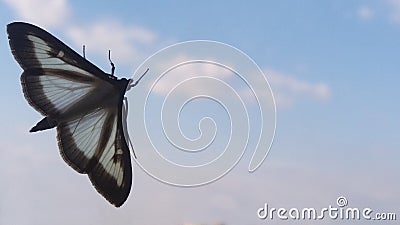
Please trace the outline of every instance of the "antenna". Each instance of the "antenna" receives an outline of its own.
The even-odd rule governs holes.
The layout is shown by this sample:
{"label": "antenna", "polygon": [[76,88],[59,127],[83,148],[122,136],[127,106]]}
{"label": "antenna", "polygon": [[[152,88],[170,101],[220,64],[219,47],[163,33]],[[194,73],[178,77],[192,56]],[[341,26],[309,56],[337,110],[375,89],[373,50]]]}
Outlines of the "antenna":
{"label": "antenna", "polygon": [[111,51],[110,49],[108,53],[110,53],[108,55],[109,61],[111,65],[112,69],[111,67],[111,75],[114,76],[115,67],[114,64],[111,59]]}
{"label": "antenna", "polygon": [[148,74],[146,73],[150,70],[149,69],[148,67],[147,70],[141,75],[137,81],[129,86],[129,88],[135,87],[144,76],[146,74]]}

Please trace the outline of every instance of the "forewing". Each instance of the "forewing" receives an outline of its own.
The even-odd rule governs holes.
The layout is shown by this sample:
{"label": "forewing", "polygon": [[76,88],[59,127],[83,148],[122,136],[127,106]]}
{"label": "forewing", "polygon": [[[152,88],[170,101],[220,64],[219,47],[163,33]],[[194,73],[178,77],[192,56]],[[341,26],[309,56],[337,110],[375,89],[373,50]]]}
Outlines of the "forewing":
{"label": "forewing", "polygon": [[112,90],[112,83],[116,78],[105,73],[64,44],[59,40],[47,32],[37,27],[30,24],[16,22],[8,25],[7,30],[9,37],[10,48],[15,58],[24,70],[21,77],[21,81],[26,99],[33,107],[44,115],[48,115],[54,117],[66,111],[78,101],[87,95],[96,87],[100,87],[104,90]]}
{"label": "forewing", "polygon": [[82,57],[73,50],[52,35],[40,28],[30,24],[18,22],[7,25],[7,30],[9,38],[9,42],[11,50],[14,56],[24,70],[35,68],[46,68],[72,70],[72,71],[80,69],[97,76],[102,79],[108,79],[109,76],[103,72],[97,67]]}

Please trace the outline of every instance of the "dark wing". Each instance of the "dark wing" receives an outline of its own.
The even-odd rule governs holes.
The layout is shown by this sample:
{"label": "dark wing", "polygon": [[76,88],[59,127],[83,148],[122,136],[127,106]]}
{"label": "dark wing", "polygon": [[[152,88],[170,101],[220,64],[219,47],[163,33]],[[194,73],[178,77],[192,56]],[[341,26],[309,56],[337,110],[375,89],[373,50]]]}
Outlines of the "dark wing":
{"label": "dark wing", "polygon": [[132,173],[129,149],[125,140],[122,128],[123,124],[121,113],[121,108],[99,109],[91,112],[79,118],[61,123],[57,126],[59,146],[64,159],[72,168],[81,173],[87,173],[91,181],[97,190],[111,203],[118,207],[124,203],[128,196],[130,191],[132,180]]}
{"label": "dark wing", "polygon": [[66,162],[78,172],[88,174],[91,181],[97,190],[109,201],[118,207],[127,199],[131,187],[132,175],[129,149],[123,133],[122,108],[123,97],[128,83],[126,79],[118,80],[114,77],[105,73],[47,32],[31,24],[16,22],[8,25],[7,30],[9,37],[10,48],[15,58],[24,70],[21,76],[21,81],[26,99],[33,107],[44,115],[49,117],[57,122],[58,140],[61,154]]}
{"label": "dark wing", "polygon": [[26,99],[33,107],[44,115],[54,117],[66,111],[84,96],[88,96],[96,87],[105,90],[111,90],[117,81],[115,77],[105,73],[50,34],[42,29],[27,23],[16,22],[8,25],[7,30],[9,37],[10,48],[15,58],[24,70],[24,72],[21,77],[21,81]]}

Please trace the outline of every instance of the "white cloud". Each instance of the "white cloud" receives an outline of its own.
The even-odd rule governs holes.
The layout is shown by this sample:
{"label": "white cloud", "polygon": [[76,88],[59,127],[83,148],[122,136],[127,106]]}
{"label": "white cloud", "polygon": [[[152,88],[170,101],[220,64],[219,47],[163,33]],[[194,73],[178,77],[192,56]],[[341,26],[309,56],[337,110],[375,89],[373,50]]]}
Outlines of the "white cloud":
{"label": "white cloud", "polygon": [[112,53],[112,58],[119,63],[128,63],[132,64],[133,61],[144,58],[143,53],[145,48],[153,44],[156,39],[156,34],[149,30],[139,26],[132,26],[124,25],[117,21],[100,21],[86,25],[75,25],[67,28],[67,36],[73,41],[75,45],[80,46],[86,43],[88,49],[88,53],[93,52],[97,53],[103,56],[107,54],[108,49],[110,49]]}
{"label": "white cloud", "polygon": [[357,9],[357,13],[358,17],[362,19],[363,20],[369,20],[373,18],[375,13],[374,12],[370,7],[366,6],[362,6]]}
{"label": "white cloud", "polygon": [[391,20],[395,22],[396,23],[400,23],[400,0],[387,0],[388,6],[389,6],[391,11],[389,16]]}
{"label": "white cloud", "polygon": [[[255,100],[254,93],[262,94],[266,96],[256,96],[260,98],[267,98],[269,94],[267,87],[264,86],[264,82],[256,82],[253,88],[254,92],[245,84],[236,84],[242,80],[235,79],[235,74],[211,64],[197,64],[189,66],[181,66],[178,68],[174,68],[174,72],[163,77],[157,82],[152,91],[156,94],[162,96],[167,94],[182,81],[195,77],[207,76],[217,78],[221,80],[234,89],[237,93],[248,101],[252,102]],[[329,86],[325,83],[321,82],[315,83],[300,79],[269,68],[263,70],[272,89],[278,108],[288,108],[292,107],[297,103],[306,100],[320,101],[325,101],[329,100],[332,94]],[[176,91],[177,96],[188,97],[193,96],[197,88],[201,88],[207,91],[210,96],[217,96],[220,90],[212,88],[207,82],[205,83],[200,79],[196,81],[196,88],[191,85],[181,85]],[[181,55],[174,58],[168,59],[164,63],[168,65],[177,65],[189,59],[190,58]],[[152,68],[153,73],[160,74],[164,72],[161,68]],[[165,64],[160,62],[159,65]],[[262,76],[260,79],[264,79]]]}
{"label": "white cloud", "polygon": [[[206,76],[219,79],[225,82],[233,73],[229,70],[214,64],[210,63],[184,63],[193,59],[189,56],[181,55],[176,55],[175,57],[163,60],[164,61],[152,65],[152,72],[160,75],[166,72],[165,69],[170,68],[171,70],[160,79],[154,86],[152,91],[156,94],[161,95],[165,95],[169,93],[174,87],[185,80],[193,78],[205,77]],[[183,85],[177,88],[179,96],[193,96],[194,93],[196,93],[195,87],[188,85]],[[197,88],[202,88],[207,89],[209,95],[213,96],[215,94],[220,90],[207,86],[207,83],[206,79],[199,79],[196,83]],[[159,77],[155,77],[154,80],[155,80]],[[206,83],[201,82],[206,80]]]}
{"label": "white cloud", "polygon": [[54,0],[50,1],[46,0],[2,0],[7,4],[14,10],[21,20],[25,20],[39,25],[48,27],[53,26],[57,26],[64,23],[67,19],[70,14],[70,11],[66,0]]}
{"label": "white cloud", "polygon": [[356,13],[359,18],[363,20],[370,20],[375,18],[376,17],[381,17],[398,24],[400,24],[400,0],[385,0],[380,2],[382,7],[386,8],[383,11],[379,10],[379,5],[375,8],[371,8],[370,6],[361,6],[357,8]]}
{"label": "white cloud", "polygon": [[95,53],[105,58],[108,54],[108,50],[112,50],[112,59],[120,65],[124,63],[130,65],[137,64],[153,51],[155,40],[158,38],[154,32],[139,26],[129,25],[125,25],[118,21],[114,20],[96,20],[96,22],[84,24],[80,23],[71,23],[72,14],[67,0],[56,0],[52,1],[44,0],[4,0],[17,15],[21,19],[37,25],[46,29],[52,27],[56,27],[63,31],[72,41],[75,46],[87,45],[87,54]]}
{"label": "white cloud", "polygon": [[332,96],[331,91],[328,85],[324,83],[314,83],[307,81],[298,79],[292,76],[290,76],[272,69],[266,68],[264,72],[270,84],[273,91],[276,102],[278,108],[287,108],[291,107],[296,103],[302,100],[311,98],[315,100],[322,101],[328,100]]}

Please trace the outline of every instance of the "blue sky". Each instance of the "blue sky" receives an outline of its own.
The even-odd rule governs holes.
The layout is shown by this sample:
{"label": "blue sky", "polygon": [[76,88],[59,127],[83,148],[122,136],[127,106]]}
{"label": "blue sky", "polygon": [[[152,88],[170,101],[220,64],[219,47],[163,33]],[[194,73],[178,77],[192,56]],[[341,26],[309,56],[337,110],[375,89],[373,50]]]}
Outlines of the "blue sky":
{"label": "blue sky", "polygon": [[[228,224],[280,224],[280,220],[262,221],[256,217],[256,210],[266,202],[277,207],[324,207],[335,202],[337,197],[346,195],[350,206],[370,207],[378,211],[400,213],[399,137],[400,115],[399,97],[400,67],[398,61],[400,50],[400,0],[366,1],[262,1],[247,3],[242,1],[152,2],[71,1],[61,0],[44,3],[46,1],[2,0],[0,4],[0,21],[4,29],[0,36],[1,66],[3,76],[0,98],[2,105],[1,123],[3,130],[0,140],[0,224],[126,224]],[[254,173],[247,172],[249,154],[225,177],[212,184],[195,188],[179,188],[156,181],[145,173],[134,163],[135,182],[127,202],[121,209],[115,209],[96,193],[86,176],[79,175],[65,164],[59,155],[54,131],[31,134],[27,131],[42,117],[30,107],[23,97],[19,79],[21,69],[12,57],[8,44],[5,25],[13,21],[25,21],[40,25],[80,53],[81,45],[86,44],[86,57],[105,71],[111,70],[106,57],[108,49],[112,50],[117,77],[130,77],[141,62],[158,50],[174,43],[196,39],[208,39],[227,43],[243,51],[257,63],[270,83],[277,102],[277,128],[274,144],[263,165]],[[335,224],[339,222],[322,220],[312,224]],[[339,221],[348,224],[363,224],[363,221]],[[309,221],[296,221],[296,224],[309,224]],[[379,222],[373,224],[395,224],[391,222]]]}

